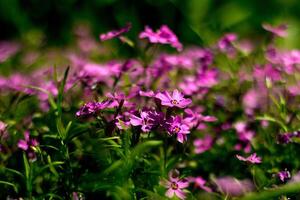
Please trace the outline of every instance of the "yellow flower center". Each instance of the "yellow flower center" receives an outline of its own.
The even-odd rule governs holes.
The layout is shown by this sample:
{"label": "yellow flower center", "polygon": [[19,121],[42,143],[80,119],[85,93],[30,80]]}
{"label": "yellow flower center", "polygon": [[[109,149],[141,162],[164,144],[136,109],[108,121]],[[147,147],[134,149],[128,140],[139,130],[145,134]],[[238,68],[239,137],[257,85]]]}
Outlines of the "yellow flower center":
{"label": "yellow flower center", "polygon": [[171,100],[171,102],[174,106],[175,105],[179,104],[177,100]]}
{"label": "yellow flower center", "polygon": [[181,130],[180,127],[176,126],[175,126],[173,130],[176,134],[177,133]]}
{"label": "yellow flower center", "polygon": [[178,184],[176,182],[172,182],[171,187],[173,190],[177,190],[178,188]]}

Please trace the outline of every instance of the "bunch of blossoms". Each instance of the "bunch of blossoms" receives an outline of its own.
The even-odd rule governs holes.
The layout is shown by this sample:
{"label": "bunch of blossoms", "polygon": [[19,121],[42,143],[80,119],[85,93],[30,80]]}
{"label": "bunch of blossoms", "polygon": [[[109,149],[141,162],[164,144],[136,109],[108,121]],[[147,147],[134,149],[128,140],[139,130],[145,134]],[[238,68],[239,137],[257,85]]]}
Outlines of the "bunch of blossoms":
{"label": "bunch of blossoms", "polygon": [[[173,115],[173,112],[178,109],[182,109],[186,107],[192,103],[191,99],[185,98],[179,91],[175,89],[171,94],[167,91],[163,92],[157,92],[154,96],[154,92],[149,92],[153,94],[152,98],[153,103],[157,102],[156,108],[154,107],[150,108],[144,107],[139,111],[132,107],[136,104],[131,104],[129,100],[134,101],[133,97],[117,94],[113,95],[109,95],[111,99],[110,103],[106,101],[102,102],[91,102],[87,103],[76,113],[77,117],[84,117],[91,116],[95,114],[99,111],[104,109],[108,107],[113,107],[117,108],[117,113],[113,117],[109,116],[103,116],[106,121],[109,120],[114,123],[116,127],[120,129],[124,129],[129,128],[129,124],[135,127],[139,127],[142,132],[146,133],[154,130],[166,131],[169,136],[176,136],[177,140],[181,143],[185,142],[187,140],[187,136],[190,132],[190,128],[188,125],[180,115]],[[165,112],[162,111],[162,107],[167,107]]]}

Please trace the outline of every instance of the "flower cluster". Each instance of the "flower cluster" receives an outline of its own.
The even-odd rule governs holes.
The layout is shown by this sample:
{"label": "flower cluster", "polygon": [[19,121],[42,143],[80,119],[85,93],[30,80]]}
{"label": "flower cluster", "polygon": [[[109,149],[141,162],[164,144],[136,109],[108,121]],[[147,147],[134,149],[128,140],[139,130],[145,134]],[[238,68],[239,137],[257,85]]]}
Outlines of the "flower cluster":
{"label": "flower cluster", "polygon": [[[206,47],[185,47],[176,35],[167,25],[163,25],[156,31],[146,25],[135,39],[123,36],[132,29],[129,22],[124,27],[101,34],[97,40],[85,26],[78,26],[75,31],[75,44],[63,51],[37,51],[33,49],[29,53],[15,42],[0,42],[0,63],[9,66],[11,60],[16,59],[13,64],[17,66],[32,66],[32,71],[27,73],[13,72],[0,76],[1,105],[0,110],[0,176],[3,187],[0,191],[0,199],[13,197],[33,199],[55,198],[92,199],[99,196],[111,199],[158,199],[163,198],[196,199],[214,199],[217,195],[229,199],[245,195],[246,200],[261,192],[275,197],[283,195],[281,191],[299,190],[300,174],[300,165],[296,158],[299,151],[299,134],[300,51],[281,48],[278,41],[288,37],[287,25],[272,26],[268,24],[262,24],[267,36],[272,35],[266,43],[241,38],[235,33],[226,33]],[[111,56],[109,48],[103,42],[115,38],[120,39],[124,47],[137,48],[133,54]],[[70,67],[64,68],[56,65],[56,60],[69,63]],[[162,45],[171,46],[169,53],[163,52]],[[41,64],[45,66],[56,66],[37,68]],[[19,165],[21,157],[23,165]],[[283,170],[286,166],[289,170]]]}

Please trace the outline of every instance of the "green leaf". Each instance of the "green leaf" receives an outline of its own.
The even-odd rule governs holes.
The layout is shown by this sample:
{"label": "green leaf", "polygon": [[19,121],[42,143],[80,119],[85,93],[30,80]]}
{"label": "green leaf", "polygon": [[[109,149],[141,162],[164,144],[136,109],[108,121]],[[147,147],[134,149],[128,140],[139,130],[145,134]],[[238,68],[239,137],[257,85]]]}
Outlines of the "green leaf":
{"label": "green leaf", "polygon": [[0,180],[0,184],[3,184],[8,185],[14,188],[14,190],[17,194],[18,191],[17,186],[14,184],[9,182],[3,181]]}
{"label": "green leaf", "polygon": [[67,67],[66,71],[65,71],[63,79],[60,85],[58,94],[57,103],[58,113],[58,117],[60,117],[62,113],[62,107],[63,95],[66,82],[70,67]]}
{"label": "green leaf", "polygon": [[255,193],[255,192],[249,194],[240,199],[241,200],[268,200],[276,198],[274,197],[279,197],[282,195],[295,194],[299,193],[300,189],[300,183],[290,183],[292,184],[287,184],[281,187],[279,187],[267,190],[260,192]]}
{"label": "green leaf", "polygon": [[284,122],[281,121],[270,116],[266,115],[262,116],[260,116],[256,117],[256,120],[263,120],[276,123],[286,132],[288,131],[288,129],[286,125],[285,126]]}

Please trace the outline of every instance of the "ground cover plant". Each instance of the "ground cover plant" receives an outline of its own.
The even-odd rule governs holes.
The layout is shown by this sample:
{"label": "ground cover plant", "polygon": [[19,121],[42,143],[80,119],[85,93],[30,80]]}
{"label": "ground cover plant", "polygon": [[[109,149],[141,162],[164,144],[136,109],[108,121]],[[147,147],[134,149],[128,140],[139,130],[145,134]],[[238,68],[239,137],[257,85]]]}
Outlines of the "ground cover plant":
{"label": "ground cover plant", "polygon": [[[276,45],[288,36],[288,28],[286,24],[275,25],[263,24],[262,29],[269,33],[266,39],[257,41],[251,38],[240,38],[236,33],[227,33],[207,47],[184,46],[177,35],[165,24],[156,29],[146,26],[134,39],[127,36],[134,24],[128,23],[121,28],[100,34],[98,40],[93,39],[87,26],[79,26],[73,31],[77,41],[71,46],[61,49],[46,49],[39,51],[35,47],[39,41],[16,42],[4,41],[0,43],[0,59],[3,74],[0,78],[0,134],[1,138],[0,155],[0,199],[7,199],[241,199],[245,200],[264,199],[298,199],[300,188],[299,131],[300,51],[280,48]],[[119,42],[133,53],[130,58],[114,57],[115,49],[112,42]],[[12,65],[29,66],[31,72],[19,71],[7,70]]]}

